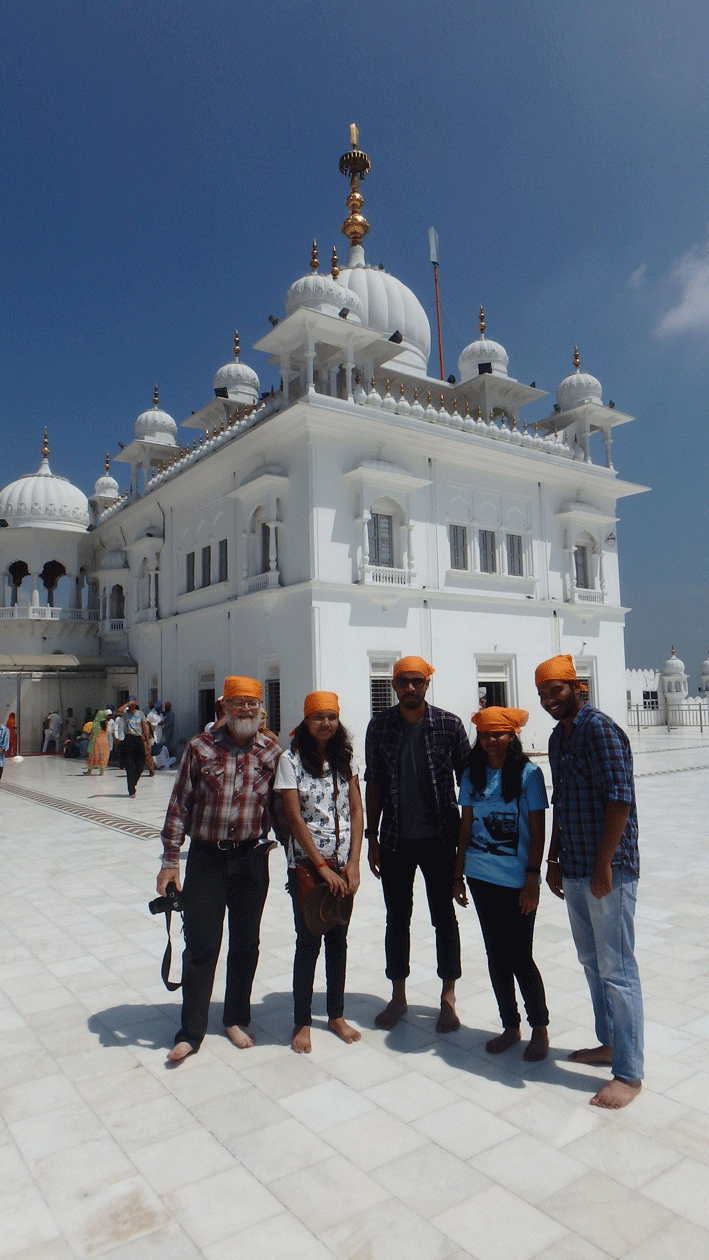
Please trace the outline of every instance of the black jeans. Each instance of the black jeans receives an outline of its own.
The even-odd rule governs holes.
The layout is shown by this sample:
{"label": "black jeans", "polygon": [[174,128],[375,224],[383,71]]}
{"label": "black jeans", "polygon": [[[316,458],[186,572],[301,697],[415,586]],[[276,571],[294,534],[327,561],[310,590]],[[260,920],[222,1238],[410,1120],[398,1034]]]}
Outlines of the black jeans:
{"label": "black jeans", "polygon": [[[292,898],[296,937],[296,946],[293,971],[294,1025],[299,1026],[311,1026],[311,1007],[316,966],[320,951],[322,938],[314,935],[307,929],[298,901],[296,871],[288,870],[288,887]],[[327,1015],[330,1020],[343,1018],[346,968],[348,924],[334,926],[325,934],[326,1000]]]}
{"label": "black jeans", "polygon": [[188,856],[183,893],[185,941],[182,975],[183,993],[182,1024],[175,1041],[187,1041],[197,1050],[207,1030],[210,1001],[221,944],[225,910],[229,912],[229,938],[223,1022],[226,1027],[249,1024],[251,990],[258,961],[260,923],[269,885],[268,855],[265,846],[246,842],[227,852],[192,840]]}
{"label": "black jeans", "polygon": [[522,914],[519,904],[520,889],[495,884],[468,877],[468,883],[479,919],[488,959],[488,968],[502,1023],[504,1028],[518,1028],[521,1022],[516,1000],[514,979],[517,979],[530,1027],[545,1027],[550,1023],[542,978],[532,956],[534,926],[536,911],[528,915]]}
{"label": "black jeans", "polygon": [[128,791],[132,796],[145,765],[145,752],[142,737],[137,735],[126,733],[124,740],[125,754],[125,763]]}
{"label": "black jeans", "polygon": [[380,873],[387,914],[385,938],[386,976],[392,981],[406,979],[410,973],[410,924],[413,907],[413,892],[416,869],[420,868],[425,882],[431,920],[436,935],[437,973],[444,982],[453,982],[461,976],[461,954],[459,930],[453,903],[453,881],[455,853],[444,846],[438,835],[427,838],[412,840],[399,838],[395,851],[380,846]]}

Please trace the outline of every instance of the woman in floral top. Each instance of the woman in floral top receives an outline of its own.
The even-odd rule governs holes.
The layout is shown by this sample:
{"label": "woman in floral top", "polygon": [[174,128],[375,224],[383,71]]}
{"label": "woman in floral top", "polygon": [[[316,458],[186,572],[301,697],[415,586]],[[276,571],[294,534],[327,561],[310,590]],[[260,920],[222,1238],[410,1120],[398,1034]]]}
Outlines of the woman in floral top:
{"label": "woman in floral top", "polygon": [[[294,1000],[294,1029],[291,1048],[297,1053],[311,1052],[311,1008],[315,971],[322,938],[309,932],[299,903],[296,866],[305,864],[315,868],[318,877],[337,895],[355,894],[359,886],[359,867],[363,830],[363,815],[358,776],[349,735],[339,718],[339,701],[336,693],[318,692],[309,694],[304,701],[304,719],[294,732],[290,750],[280,758],[273,789],[280,792],[284,810],[292,834],[288,849],[289,889],[292,896],[296,931],[296,947],[293,978]],[[343,1016],[348,924],[331,926],[325,934],[328,1027],[346,1043],[360,1040],[360,1033],[346,1023]]]}

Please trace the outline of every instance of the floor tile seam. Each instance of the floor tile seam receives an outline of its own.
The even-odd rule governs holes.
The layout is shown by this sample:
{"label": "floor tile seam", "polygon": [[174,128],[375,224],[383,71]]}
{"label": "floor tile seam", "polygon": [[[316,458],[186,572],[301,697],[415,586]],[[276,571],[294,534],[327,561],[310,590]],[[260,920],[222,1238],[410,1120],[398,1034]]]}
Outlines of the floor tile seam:
{"label": "floor tile seam", "polygon": [[14,785],[0,783],[0,791],[5,791],[37,804],[90,821],[114,830],[119,830],[125,834],[145,839],[158,839],[161,834],[159,829],[138,823],[134,823],[111,814],[58,798],[55,798],[28,788],[24,788]]}

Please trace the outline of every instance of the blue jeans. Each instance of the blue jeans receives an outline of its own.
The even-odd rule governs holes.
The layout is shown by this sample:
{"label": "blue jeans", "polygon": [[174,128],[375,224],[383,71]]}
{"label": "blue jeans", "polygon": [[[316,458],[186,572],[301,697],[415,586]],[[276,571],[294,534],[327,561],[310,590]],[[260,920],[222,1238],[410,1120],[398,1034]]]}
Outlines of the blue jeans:
{"label": "blue jeans", "polygon": [[613,867],[613,890],[600,900],[590,892],[590,878],[562,878],[571,928],[579,959],[586,973],[594,1012],[596,1036],[600,1044],[613,1047],[612,1074],[627,1082],[643,1078],[643,1004],[638,969],[634,954],[634,916],[637,887],[636,876]]}

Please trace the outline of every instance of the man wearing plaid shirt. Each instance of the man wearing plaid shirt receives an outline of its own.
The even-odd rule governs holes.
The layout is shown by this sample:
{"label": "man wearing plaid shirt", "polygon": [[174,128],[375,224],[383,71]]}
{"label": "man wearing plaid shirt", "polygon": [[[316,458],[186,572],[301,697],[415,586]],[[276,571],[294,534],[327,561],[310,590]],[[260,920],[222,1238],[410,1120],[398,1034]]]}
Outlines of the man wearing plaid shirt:
{"label": "man wearing plaid shirt", "polygon": [[381,879],[386,908],[385,956],[387,977],[392,981],[392,1000],[374,1020],[379,1027],[390,1030],[407,1010],[406,982],[410,969],[410,926],[416,868],[420,867],[425,881],[430,913],[436,936],[438,974],[442,981],[441,1007],[436,1030],[442,1033],[454,1031],[461,1025],[455,1010],[455,980],[461,976],[460,934],[453,904],[453,877],[460,821],[454,775],[460,783],[471,751],[462,723],[456,715],[428,705],[424,699],[434,669],[422,658],[413,656],[396,661],[392,686],[400,703],[371,719],[366,736],[366,793],[368,854],[371,871]]}
{"label": "man wearing plaid shirt", "polygon": [[639,868],[638,833],[631,750],[627,736],[608,716],[587,704],[570,654],[544,661],[536,670],[535,679],[542,707],[558,722],[549,740],[549,755],[553,784],[553,824],[546,879],[552,893],[566,901],[574,941],[589,984],[599,1046],[573,1052],[569,1057],[574,1062],[611,1065],[614,1078],[591,1099],[592,1104],[613,1110],[626,1105],[640,1092],[643,1073],[643,1012],[640,982],[634,954],[634,915]]}
{"label": "man wearing plaid shirt", "polygon": [[229,941],[223,1021],[228,1038],[240,1049],[253,1046],[253,1038],[244,1031],[250,1021],[250,996],[259,954],[259,928],[269,884],[268,845],[262,842],[268,827],[268,800],[282,748],[276,741],[259,733],[262,687],[255,679],[229,676],[224,683],[225,725],[208,734],[199,734],[188,742],[173,788],[162,833],[164,856],[156,887],[163,897],[170,882],[180,891],[179,852],[187,834],[191,837],[183,893],[185,948],[183,955],[182,989],[183,993],[182,1024],[167,1059],[176,1063],[198,1050],[207,1028],[210,1000],[221,943],[225,909],[229,909]]}

